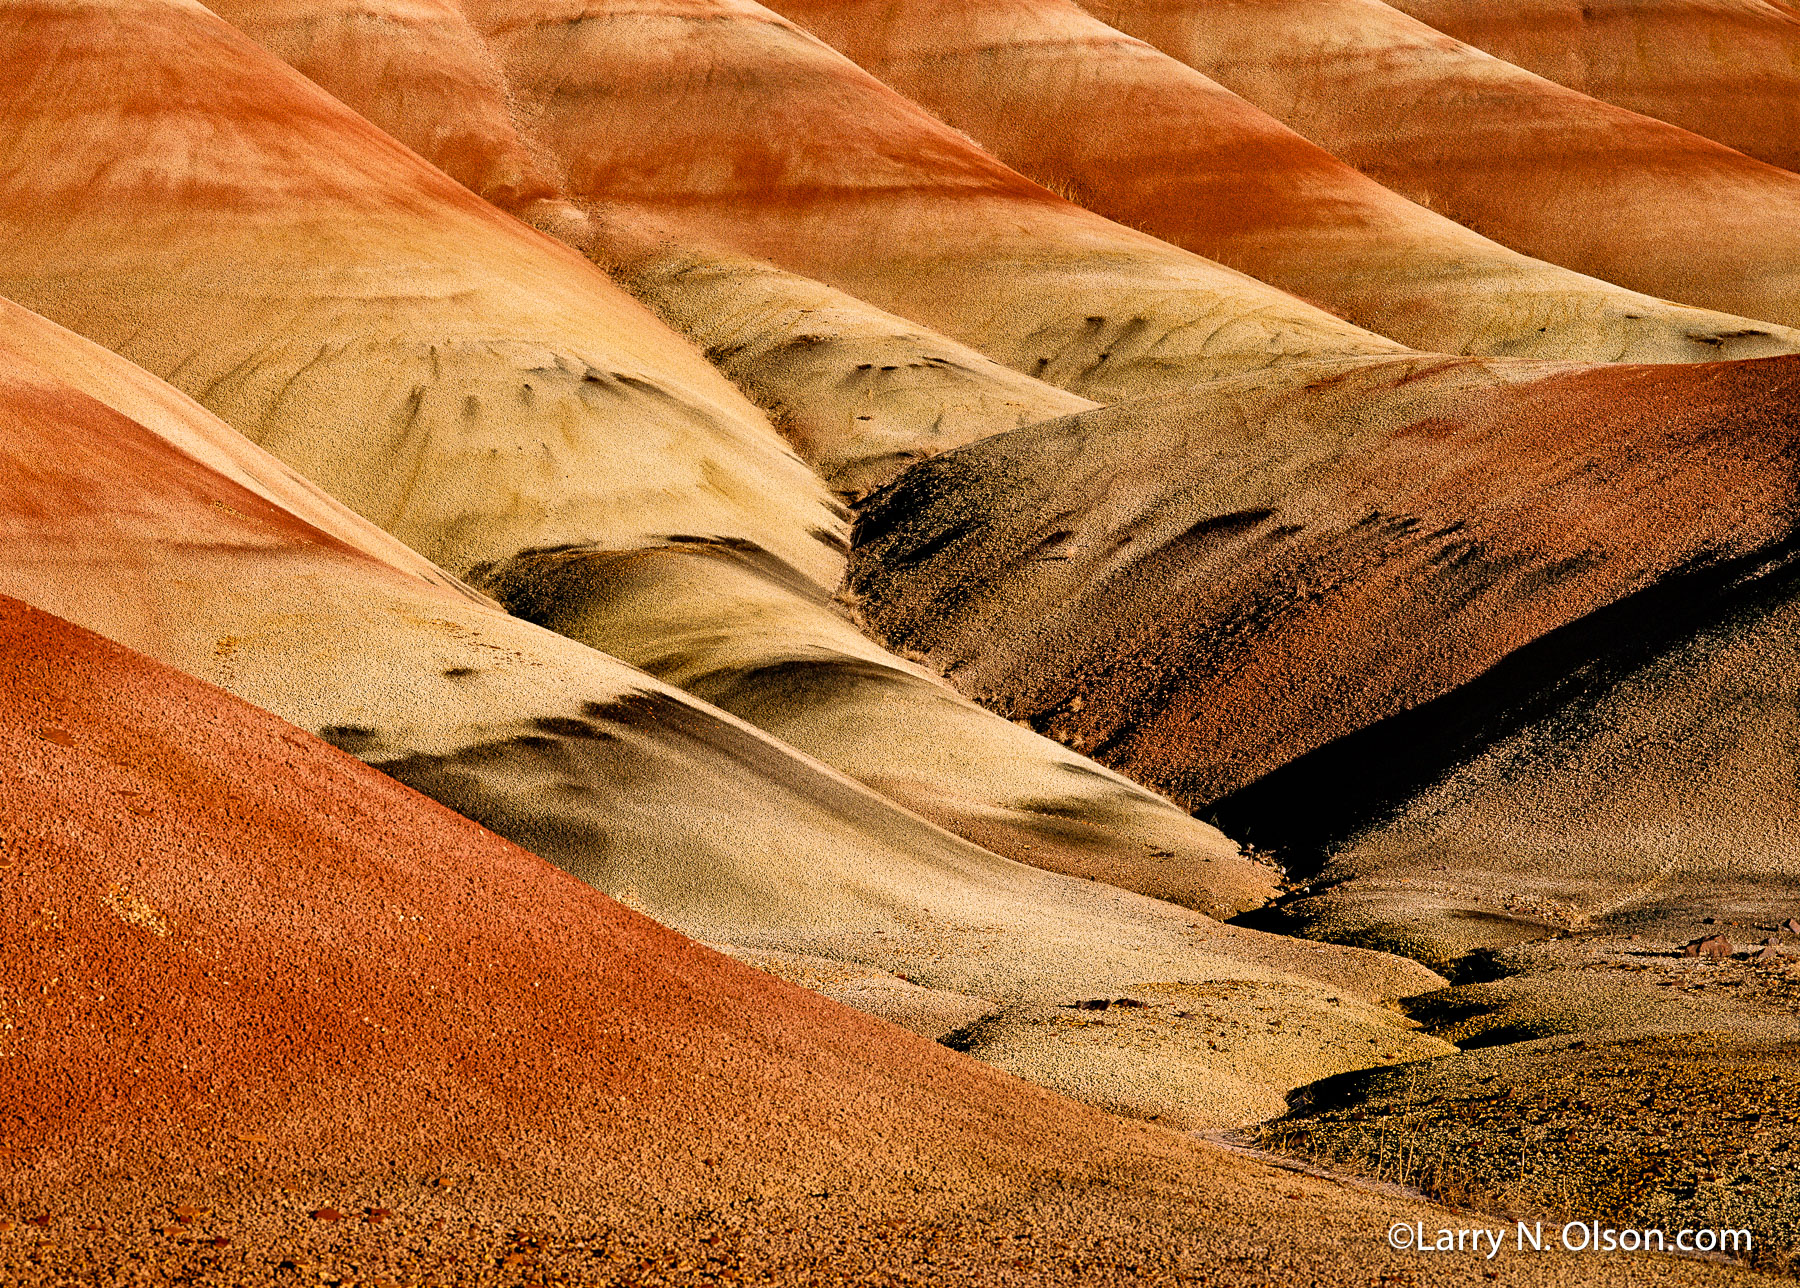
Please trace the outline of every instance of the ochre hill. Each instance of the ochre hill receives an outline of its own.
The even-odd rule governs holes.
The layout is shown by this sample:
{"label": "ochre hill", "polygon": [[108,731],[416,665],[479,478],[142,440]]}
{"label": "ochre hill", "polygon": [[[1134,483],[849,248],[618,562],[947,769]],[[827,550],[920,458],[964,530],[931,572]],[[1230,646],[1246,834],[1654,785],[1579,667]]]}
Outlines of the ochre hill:
{"label": "ochre hill", "polygon": [[0,213],[12,235],[0,243],[0,289],[173,382],[326,491],[440,565],[576,639],[663,674],[920,812],[1010,855],[1222,910],[1259,902],[1272,882],[1221,836],[1141,789],[959,698],[925,671],[871,644],[830,600],[844,567],[844,510],[755,408],[688,345],[578,254],[483,202],[205,10],[184,0],[51,0],[19,6],[0,27]]}
{"label": "ochre hill", "polygon": [[[220,11],[391,133],[437,161],[431,96],[401,100],[384,86],[388,67],[423,75],[454,46],[474,58],[471,36],[440,36],[461,19],[485,40],[512,111],[522,144],[560,178],[560,205],[521,212],[602,260],[635,271],[689,245],[736,252],[815,280],[972,347],[1010,368],[1101,402],[1316,353],[1391,353],[1401,348],[1266,285],[1076,206],[1029,181],[793,24],[747,0],[656,0],[627,7],[539,0],[432,0],[428,5],[322,3],[300,9],[263,0],[226,0]],[[392,50],[384,60],[335,58],[338,46],[381,39]],[[453,174],[479,186],[488,170],[451,152],[440,159]]]}
{"label": "ochre hill", "polygon": [[1784,169],[1800,171],[1800,11],[1781,0],[1396,0],[1393,6],[1454,37],[1576,91],[1682,127]]}
{"label": "ochre hill", "polygon": [[1795,352],[1800,332],[1668,303],[1520,255],[1384,188],[1192,68],[1095,20],[1070,0],[1017,0],[977,5],[950,0],[777,0],[775,7],[1021,170],[1097,211],[1294,292],[1356,323],[1427,351],[1603,361],[1702,361]]}
{"label": "ochre hill", "polygon": [[1343,1226],[1437,1217],[1431,1209],[1293,1176],[1073,1104],[694,945],[269,714],[10,598],[0,597],[0,866],[0,1086],[9,1120],[0,1170],[0,1274],[15,1285],[113,1277],[124,1266],[140,1281],[271,1282],[303,1265],[316,1278],[456,1277],[484,1263],[484,1282],[541,1282],[547,1266],[588,1279],[676,1264],[675,1248],[721,1270],[790,1282],[880,1282],[910,1266],[932,1276],[966,1258],[972,1282],[991,1282],[985,1267],[1042,1263],[1044,1281],[1206,1281],[1258,1245],[1257,1214],[1284,1194],[1305,1196],[1277,1260],[1350,1282],[1365,1280],[1388,1255],[1376,1240],[1344,1240]]}
{"label": "ochre hill", "polygon": [[[397,569],[303,521],[279,501],[297,486],[279,465],[195,405],[88,343],[8,305],[0,323],[0,589],[252,699],[673,927],[936,1038],[986,1020],[967,1042],[982,1057],[1088,1100],[1177,1123],[1244,1122],[1278,1110],[1285,1091],[1325,1074],[1441,1049],[1380,1003],[1442,983],[1415,963],[1223,926],[1195,911],[1004,859],[939,829],[728,716],[584,646],[504,614],[464,592]],[[1268,877],[1233,854],[1186,857],[1145,849],[1129,855],[1139,875],[1158,874],[1205,902],[1213,885],[1259,903]],[[1132,1040],[1116,1042],[1121,1024],[1089,1025],[1076,1003],[1124,997],[1145,1003],[1123,1016]],[[301,496],[353,537],[368,525],[305,488]],[[1234,1000],[1202,1021],[1194,1006],[1223,987]],[[1075,787],[1105,801],[1109,779],[1083,770]],[[1077,841],[1092,822],[1063,821]],[[1269,1010],[1295,1024],[1269,1028]],[[207,463],[231,453],[231,471]]]}
{"label": "ochre hill", "polygon": [[1789,326],[1800,325],[1800,178],[1688,131],[1569,90],[1464,44],[1376,0],[1090,0],[1090,13],[1204,72],[1379,182],[1516,250],[1653,296]]}
{"label": "ochre hill", "polygon": [[[1466,685],[1521,648],[1686,569],[1757,554],[1791,535],[1800,496],[1800,358],[1690,366],[1575,366],[1507,360],[1413,357],[1378,363],[1323,363],[1222,381],[998,436],[914,467],[863,510],[851,583],[872,623],[893,643],[922,653],[966,692],[1196,806],[1215,803],[1303,755]],[[1401,739],[1378,754],[1347,754],[1235,819],[1247,841],[1370,794],[1370,780],[1432,755],[1429,741]],[[1579,651],[1516,682],[1546,684],[1584,659]]]}

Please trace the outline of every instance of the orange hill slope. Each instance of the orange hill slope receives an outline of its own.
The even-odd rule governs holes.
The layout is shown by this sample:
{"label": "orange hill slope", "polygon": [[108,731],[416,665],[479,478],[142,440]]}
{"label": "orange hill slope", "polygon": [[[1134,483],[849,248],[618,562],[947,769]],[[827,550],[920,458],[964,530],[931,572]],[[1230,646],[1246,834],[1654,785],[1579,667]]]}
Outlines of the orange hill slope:
{"label": "orange hill slope", "polygon": [[873,489],[912,459],[995,432],[1091,406],[1077,396],[1014,371],[951,339],[817,281],[757,259],[661,234],[647,238],[570,201],[567,175],[517,111],[494,54],[454,0],[308,0],[304,3],[221,0],[215,11],[491,202],[575,245],[615,272],[630,260],[620,279],[766,409],[800,454],[838,489],[855,494]]}
{"label": "orange hill slope", "polygon": [[[663,0],[624,7],[542,0],[296,8],[257,0],[228,0],[220,10],[390,132],[438,161],[430,96],[402,103],[384,89],[377,67],[423,68],[450,55],[449,31],[463,14],[498,65],[521,143],[559,182],[566,208],[535,217],[599,258],[634,270],[674,247],[702,246],[750,256],[823,283],[965,344],[1025,374],[1102,402],[1312,353],[1391,353],[1399,347],[1261,283],[1070,204],[1033,184],[791,23],[747,0]],[[336,59],[332,50],[385,41],[386,58]],[[467,164],[454,173],[481,188],[486,170]],[[465,63],[479,52],[457,37]]]}
{"label": "orange hill slope", "polygon": [[1091,13],[1206,73],[1381,183],[1517,251],[1663,298],[1786,325],[1800,325],[1800,178],[1684,130],[1576,93],[1457,41],[1377,0],[1090,0]]}
{"label": "orange hill slope", "polygon": [[859,1282],[967,1258],[975,1282],[998,1260],[1042,1262],[1045,1278],[1130,1279],[1217,1266],[1248,1250],[1265,1207],[1298,1186],[1317,1217],[1280,1255],[1364,1278],[1382,1256],[1375,1241],[1345,1242],[1333,1222],[1381,1224],[1412,1209],[1262,1168],[1072,1104],[700,948],[264,712],[11,599],[0,597],[0,864],[0,1083],[9,1121],[0,1170],[0,1270],[11,1284],[135,1272],[138,1281],[263,1282],[303,1264],[316,1277],[466,1273],[477,1260],[496,1267],[482,1282],[541,1281],[544,1264],[589,1277],[688,1261],[790,1281]]}
{"label": "orange hill slope", "polygon": [[1572,89],[1682,127],[1784,169],[1800,171],[1800,11],[1777,0],[1396,0],[1395,7],[1458,39]]}
{"label": "orange hill slope", "polygon": [[1232,869],[1250,883],[1220,885],[1223,904],[1263,897],[1267,875],[1236,858],[1229,842],[1154,796],[959,698],[929,674],[869,642],[830,601],[843,569],[844,511],[749,402],[678,337],[576,253],[485,204],[197,5],[171,0],[58,0],[21,6],[0,29],[0,53],[14,73],[0,83],[0,211],[15,235],[0,245],[0,284],[24,302],[169,379],[325,490],[456,575],[480,581],[536,620],[668,679],[931,817],[1010,855],[1212,904],[1185,874]]}
{"label": "orange hill slope", "polygon": [[1425,350],[1597,361],[1701,361],[1794,352],[1800,333],[1661,301],[1519,255],[1383,188],[1200,73],[1090,17],[1071,0],[1019,0],[974,6],[950,0],[779,0],[774,6],[1018,168],[1100,212],[1289,290],[1366,327]]}

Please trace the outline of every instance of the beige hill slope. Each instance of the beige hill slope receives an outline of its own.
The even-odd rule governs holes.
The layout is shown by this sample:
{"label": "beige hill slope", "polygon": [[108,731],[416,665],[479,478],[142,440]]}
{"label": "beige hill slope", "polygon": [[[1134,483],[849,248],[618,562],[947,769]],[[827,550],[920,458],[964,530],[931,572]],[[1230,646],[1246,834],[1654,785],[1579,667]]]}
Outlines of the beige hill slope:
{"label": "beige hill slope", "polygon": [[691,340],[740,388],[761,406],[799,454],[839,493],[858,498],[889,482],[911,463],[995,433],[1093,408],[1094,402],[1002,366],[974,350],[818,282],[742,256],[696,249],[642,257],[620,275],[624,284]]}
{"label": "beige hill slope", "polygon": [[62,1],[34,6],[0,29],[10,77],[0,87],[0,212],[17,234],[0,245],[0,285],[28,304],[166,377],[330,493],[455,574],[481,581],[584,643],[680,677],[690,689],[741,710],[782,739],[1005,853],[1219,910],[1254,905],[1273,888],[1269,872],[1166,802],[959,698],[927,673],[866,641],[828,601],[843,569],[843,509],[720,373],[579,255],[483,203],[197,5],[178,0]]}
{"label": "beige hill slope", "polygon": [[[1432,987],[1438,978],[1412,962],[1223,926],[1187,909],[1004,859],[939,830],[751,728],[595,651],[502,613],[457,588],[384,562],[302,520],[281,501],[292,493],[367,547],[385,538],[301,484],[211,416],[107,352],[9,305],[0,315],[0,589],[218,684],[304,727],[663,921],[936,1037],[988,1016],[966,1041],[976,1055],[1098,1103],[1187,1122],[1247,1121],[1275,1111],[1286,1089],[1324,1073],[1441,1049],[1376,1001]],[[1121,996],[1147,1003],[1101,1023],[1070,1003]]]}
{"label": "beige hill slope", "polygon": [[[557,179],[561,202],[518,211],[610,264],[651,269],[696,247],[747,255],[820,282],[963,343],[1018,371],[1101,402],[1309,354],[1395,352],[1400,347],[1243,275],[1072,205],[1030,182],[794,25],[748,0],[665,0],[623,8],[536,1],[295,7],[258,0],[226,0],[220,12],[434,162],[435,118],[389,94],[371,70],[377,65],[430,76],[431,60],[456,56],[473,66],[480,37],[505,79],[485,92],[509,103],[520,145]],[[332,49],[379,39],[392,53],[382,61],[334,58]],[[442,163],[481,192],[488,169],[445,155]],[[470,108],[484,121],[501,107]]]}
{"label": "beige hill slope", "polygon": [[1800,11],[1781,0],[1465,0],[1399,0],[1393,6],[1447,34],[1573,90],[1679,126],[1789,171],[1800,170]]}
{"label": "beige hill slope", "polygon": [[495,54],[453,0],[411,0],[407,3],[223,0],[214,10],[484,198],[584,250],[607,268],[633,267],[623,278],[630,290],[700,348],[766,410],[799,453],[839,490],[856,493],[878,486],[912,459],[994,432],[1081,408],[1085,400],[1010,370],[956,342],[811,279],[638,224],[631,227],[569,202],[566,172],[519,115]]}
{"label": "beige hill slope", "polygon": [[1212,77],[1377,181],[1516,250],[1650,295],[1789,326],[1800,323],[1800,178],[1674,126],[1574,92],[1470,47],[1376,0],[1090,0],[1088,11]]}
{"label": "beige hill slope", "polygon": [[778,0],[775,7],[1015,166],[1102,213],[1293,292],[1361,325],[1427,351],[1597,361],[1699,361],[1795,352],[1800,332],[1664,302],[1522,256],[1387,190],[1195,70],[1097,21],[1070,0],[1019,0],[970,6],[953,0]]}

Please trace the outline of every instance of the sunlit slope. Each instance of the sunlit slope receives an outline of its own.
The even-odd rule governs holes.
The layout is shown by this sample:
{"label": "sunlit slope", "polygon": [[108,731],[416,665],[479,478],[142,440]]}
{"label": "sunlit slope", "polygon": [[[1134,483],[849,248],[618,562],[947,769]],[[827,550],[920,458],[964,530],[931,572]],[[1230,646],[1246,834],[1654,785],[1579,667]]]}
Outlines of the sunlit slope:
{"label": "sunlit slope", "polygon": [[[450,805],[488,822],[507,814],[532,818],[551,858],[605,889],[639,888],[663,918],[728,920],[733,907],[808,907],[808,885],[835,867],[847,873],[881,851],[865,824],[898,826],[904,852],[978,855],[764,736],[610,657],[517,619],[457,586],[348,511],[297,484],[280,464],[183,396],[119,359],[10,305],[0,306],[0,395],[5,412],[0,479],[0,577],[5,591],[221,686],[377,764],[426,761],[458,766],[437,792]],[[767,884],[746,898],[744,836],[764,837]]]}
{"label": "sunlit slope", "polygon": [[1663,302],[1520,255],[1382,187],[1200,73],[1094,19],[1070,0],[1010,0],[992,5],[886,0],[779,0],[774,6],[1019,169],[1099,212],[1282,287],[1374,330],[1429,351],[1603,361],[1704,361],[1796,351],[1800,332]]}
{"label": "sunlit slope", "polygon": [[[8,1150],[0,1161],[0,1205],[45,1220],[10,1232],[0,1256],[10,1283],[50,1284],[121,1266],[142,1282],[276,1282],[304,1263],[313,1274],[422,1279],[491,1261],[495,1283],[623,1277],[683,1263],[779,1282],[877,1283],[902,1270],[935,1279],[947,1261],[1080,1283],[1226,1283],[1252,1255],[1307,1283],[1364,1283],[1390,1256],[1377,1242],[1343,1240],[1344,1228],[1439,1218],[1431,1206],[1293,1175],[1181,1136],[1097,1113],[725,960],[650,922],[263,712],[13,600],[0,599],[0,752],[8,766],[0,918]],[[1261,1225],[1272,1205],[1291,1214],[1272,1258]],[[1678,1269],[1655,1282],[1700,1282]]]}
{"label": "sunlit slope", "polygon": [[17,234],[0,246],[0,284],[16,298],[166,377],[325,490],[439,564],[626,661],[680,672],[686,687],[731,703],[783,739],[1012,855],[1219,909],[1259,902],[1272,883],[1221,836],[1155,797],[960,699],[923,671],[867,642],[829,601],[843,568],[844,510],[749,401],[688,345],[575,252],[513,220],[426,164],[199,6],[172,0],[30,5],[0,30],[10,76],[0,88],[0,211]]}
{"label": "sunlit slope", "polygon": [[857,498],[882,486],[916,461],[999,432],[1092,408],[1096,403],[998,364],[974,350],[818,282],[747,257],[718,252],[665,250],[638,258],[619,271],[622,282],[704,351],[734,383],[760,404],[793,447],[838,493]]}
{"label": "sunlit slope", "polygon": [[[1430,988],[1437,978],[1411,962],[1229,928],[1185,908],[1011,861],[952,836],[734,719],[582,645],[504,614],[461,591],[389,565],[307,523],[272,499],[287,482],[282,468],[247,444],[234,449],[244,484],[51,371],[79,372],[89,385],[139,387],[122,405],[151,403],[191,441],[229,445],[230,428],[94,346],[9,306],[0,376],[0,589],[229,689],[303,727],[666,923],[804,979],[811,959],[835,961],[856,978],[826,989],[937,1037],[986,1016],[975,1051],[1033,1079],[1104,1105],[1198,1122],[1243,1121],[1270,1113],[1286,1089],[1328,1072],[1437,1049],[1376,1000]],[[1116,1027],[1078,1024],[1071,1003],[1155,988],[1160,1003],[1132,1014],[1132,1040],[1119,1046]],[[1211,1027],[1172,1013],[1221,989],[1234,999]],[[1147,870],[1171,871],[1168,852],[1143,855]],[[1292,1016],[1298,1027],[1269,1030],[1266,1010]],[[360,521],[340,509],[336,525],[353,533]]]}
{"label": "sunlit slope", "polygon": [[1458,39],[1569,88],[1682,127],[1784,169],[1800,170],[1800,12],[1779,0],[1469,0],[1399,0],[1393,6]]}
{"label": "sunlit slope", "polygon": [[1790,326],[1800,324],[1800,178],[1687,131],[1564,88],[1466,45],[1376,0],[1091,0],[1089,12],[1209,75],[1372,178],[1431,209],[1528,255],[1670,300]]}
{"label": "sunlit slope", "polygon": [[564,240],[620,274],[624,285],[709,356],[767,411],[794,447],[835,487],[854,494],[879,484],[909,461],[990,433],[1077,409],[1084,400],[1005,368],[965,346],[816,281],[661,230],[641,219],[628,226],[570,201],[565,171],[518,116],[495,55],[454,0],[411,0],[405,3],[273,3],[268,0],[223,0],[214,10],[483,197]]}

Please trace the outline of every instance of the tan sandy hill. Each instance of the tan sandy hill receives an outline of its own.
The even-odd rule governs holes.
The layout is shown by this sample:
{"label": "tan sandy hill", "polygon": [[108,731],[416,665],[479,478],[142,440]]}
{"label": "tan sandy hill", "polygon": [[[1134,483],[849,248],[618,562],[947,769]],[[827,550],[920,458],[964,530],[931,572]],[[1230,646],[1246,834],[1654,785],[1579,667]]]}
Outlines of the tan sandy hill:
{"label": "tan sandy hill", "polygon": [[[159,417],[216,457],[236,437],[228,427],[114,356],[8,305],[0,364],[0,588],[264,705],[669,925],[938,1038],[967,1029],[959,1042],[990,1061],[1098,1103],[1179,1123],[1245,1122],[1278,1110],[1284,1091],[1327,1073],[1443,1050],[1381,1002],[1438,986],[1440,978],[1409,961],[1225,926],[1185,908],[1017,863],[958,839],[728,716],[586,647],[369,557],[281,507],[286,471],[239,438],[236,475],[221,472],[153,428]],[[81,390],[107,388],[120,406],[153,405],[146,424]],[[308,490],[345,531],[367,526]],[[1170,871],[1168,853],[1141,856],[1146,870]]]}
{"label": "tan sandy hill", "polygon": [[592,203],[570,203],[568,174],[516,108],[503,66],[454,0],[408,0],[404,3],[223,0],[214,10],[492,203],[566,240],[612,270],[632,265],[621,277],[630,290],[700,348],[770,415],[798,452],[835,487],[854,494],[876,487],[912,460],[993,432],[1081,409],[1086,400],[1002,366],[959,343],[840,291],[750,257],[601,218]]}
{"label": "tan sandy hill", "polygon": [[1398,0],[1393,6],[1456,38],[1574,90],[1685,128],[1786,170],[1800,170],[1800,12],[1780,0],[1506,0]]}
{"label": "tan sandy hill", "polygon": [[949,0],[779,0],[774,6],[1019,169],[1105,215],[1282,287],[1357,323],[1423,350],[1601,361],[1697,361],[1795,352],[1800,333],[1660,301],[1520,255],[1382,187],[1200,73],[1094,19],[1070,0],[1018,0],[973,6]]}
{"label": "tan sandy hill", "polygon": [[1767,165],[1692,133],[1566,89],[1455,40],[1377,0],[1091,0],[1090,13],[1204,72],[1385,186],[1523,253],[1658,297],[1790,326],[1800,324],[1800,176]]}
{"label": "tan sandy hill", "polygon": [[[883,486],[913,462],[1002,431],[1089,409],[1096,403],[1001,365],[974,350],[816,281],[748,257],[670,243],[618,270],[621,281],[703,351],[734,383],[760,405],[794,448],[838,493],[855,500]],[[584,242],[591,250],[601,243],[590,234]]]}
{"label": "tan sandy hill", "polygon": [[[549,1276],[883,1283],[910,1269],[963,1282],[1233,1282],[1245,1257],[1316,1282],[1362,1282],[1395,1262],[1377,1236],[1394,1219],[1439,1223],[1445,1213],[1281,1172],[1067,1102],[691,944],[271,715],[11,599],[0,598],[0,750],[8,766],[0,824],[0,1080],[8,1110],[7,1152],[0,1160],[0,1273],[11,1283],[386,1281],[541,1283]],[[1271,1204],[1292,1209],[1277,1249],[1258,1228]],[[1659,1264],[1655,1282],[1705,1282],[1698,1267]],[[1567,1282],[1582,1266],[1562,1258],[1533,1282]]]}
{"label": "tan sandy hill", "polygon": [[0,283],[16,297],[172,381],[313,482],[439,564],[572,637],[664,675],[932,818],[1013,856],[1218,909],[1254,905],[1273,888],[1270,872],[1239,857],[1232,843],[1146,791],[964,701],[924,671],[869,642],[830,601],[843,569],[844,511],[755,408],[693,350],[580,256],[479,200],[197,5],[170,0],[58,0],[0,27],[6,62],[21,73],[2,84],[0,211],[15,234],[0,246]]}
{"label": "tan sandy hill", "polygon": [[[1301,756],[1467,684],[1526,645],[1689,566],[1753,555],[1791,533],[1800,445],[1795,403],[1800,362],[1787,358],[1691,366],[1570,366],[1509,360],[1423,358],[1292,366],[1014,431],[915,466],[862,510],[851,583],[869,620],[895,644],[923,654],[967,693],[1195,806],[1214,804]],[[1376,757],[1344,757],[1297,789],[1264,793],[1256,820],[1237,815],[1238,835],[1264,845],[1263,821],[1300,820],[1364,793],[1405,743]]]}
{"label": "tan sandy hill", "polygon": [[[822,283],[978,350],[1020,372],[1101,402],[1313,353],[1391,353],[1401,348],[1264,284],[1066,202],[1023,177],[793,24],[747,0],[669,0],[615,7],[529,0],[396,6],[308,6],[228,0],[221,11],[396,136],[436,159],[429,95],[407,108],[382,88],[375,67],[426,67],[453,46],[474,59],[478,36],[498,71],[522,144],[557,178],[561,205],[530,216],[603,260],[635,273],[695,246],[746,255]],[[388,43],[382,58],[337,59],[332,50],[376,38]],[[485,171],[445,164],[481,192]]]}

